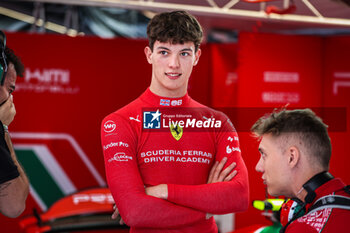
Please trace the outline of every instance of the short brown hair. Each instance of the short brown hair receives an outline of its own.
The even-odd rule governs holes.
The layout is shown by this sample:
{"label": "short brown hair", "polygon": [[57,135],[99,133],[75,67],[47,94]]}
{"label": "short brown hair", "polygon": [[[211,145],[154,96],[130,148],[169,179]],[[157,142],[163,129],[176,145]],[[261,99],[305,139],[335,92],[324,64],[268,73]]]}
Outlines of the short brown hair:
{"label": "short brown hair", "polygon": [[178,43],[182,44],[186,42],[193,42],[195,46],[195,51],[197,51],[199,47],[202,40],[203,34],[202,29],[199,23],[195,17],[185,11],[175,11],[171,12],[167,12],[158,14],[153,17],[150,21],[147,27],[147,33],[149,41],[149,46],[153,52],[153,48],[155,41],[165,42],[169,42],[173,44],[177,44]]}
{"label": "short brown hair", "polygon": [[19,77],[23,77],[24,69],[25,69],[23,64],[21,60],[18,56],[16,56],[13,50],[8,47],[5,48],[6,61],[8,65],[10,62],[13,63],[17,74]]}
{"label": "short brown hair", "polygon": [[255,124],[250,128],[256,137],[261,137],[265,134],[271,134],[276,137],[285,135],[291,133],[302,141],[306,148],[310,153],[320,164],[324,168],[328,168],[331,155],[331,142],[327,130],[328,126],[310,109],[302,109],[290,110],[283,109],[279,110],[276,110],[270,114],[264,116],[257,120]]}

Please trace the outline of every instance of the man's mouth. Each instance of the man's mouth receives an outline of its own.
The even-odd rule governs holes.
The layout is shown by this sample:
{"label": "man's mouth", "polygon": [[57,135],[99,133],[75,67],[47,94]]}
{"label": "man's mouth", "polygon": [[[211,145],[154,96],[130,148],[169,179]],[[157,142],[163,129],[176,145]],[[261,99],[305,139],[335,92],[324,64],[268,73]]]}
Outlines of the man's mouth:
{"label": "man's mouth", "polygon": [[176,79],[180,77],[181,75],[181,73],[164,73],[171,79]]}

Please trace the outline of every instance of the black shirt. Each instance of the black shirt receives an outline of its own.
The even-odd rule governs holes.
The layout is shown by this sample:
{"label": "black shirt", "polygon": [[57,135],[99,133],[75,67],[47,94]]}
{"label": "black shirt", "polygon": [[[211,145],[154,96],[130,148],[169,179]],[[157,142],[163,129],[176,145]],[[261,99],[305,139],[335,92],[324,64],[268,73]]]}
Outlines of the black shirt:
{"label": "black shirt", "polygon": [[5,140],[5,134],[2,122],[0,120],[0,184],[4,183],[10,180],[17,178],[19,174],[17,167],[11,157],[11,153],[10,152],[7,144]]}

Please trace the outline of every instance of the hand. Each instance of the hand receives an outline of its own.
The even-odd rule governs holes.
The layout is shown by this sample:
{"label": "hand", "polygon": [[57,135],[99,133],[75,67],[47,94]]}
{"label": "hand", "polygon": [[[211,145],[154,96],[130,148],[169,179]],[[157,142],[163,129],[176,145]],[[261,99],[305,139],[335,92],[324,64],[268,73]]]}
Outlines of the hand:
{"label": "hand", "polygon": [[0,118],[1,122],[7,126],[11,125],[10,124],[13,120],[16,113],[15,107],[13,101],[13,96],[11,95],[1,107],[0,105]]}
{"label": "hand", "polygon": [[223,170],[222,170],[227,161],[227,157],[224,157],[220,162],[216,161],[211,170],[209,174],[208,181],[207,183],[214,183],[219,182],[230,181],[236,176],[237,172],[236,170],[232,170],[236,167],[236,163],[234,162],[228,166],[228,167]]}
{"label": "hand", "polygon": [[111,217],[112,219],[117,220],[119,218],[120,218],[119,223],[120,225],[124,225],[125,223],[121,217],[119,213],[119,211],[116,205],[113,206],[114,211]]}
{"label": "hand", "polygon": [[159,184],[159,185],[147,187],[146,186],[145,191],[147,195],[159,198],[166,200],[168,197],[168,188],[166,184]]}

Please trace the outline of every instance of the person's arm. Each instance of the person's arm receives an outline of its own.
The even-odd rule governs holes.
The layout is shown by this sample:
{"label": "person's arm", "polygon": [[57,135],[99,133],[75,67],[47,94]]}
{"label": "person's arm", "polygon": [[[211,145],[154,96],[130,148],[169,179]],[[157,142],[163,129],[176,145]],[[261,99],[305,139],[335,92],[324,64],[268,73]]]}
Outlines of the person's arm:
{"label": "person's arm", "polygon": [[20,175],[16,178],[3,183],[0,186],[0,210],[3,215],[13,218],[17,217],[24,211],[26,204],[25,202],[29,192],[29,182],[27,177],[23,169],[19,163],[15,154],[10,137],[9,133],[7,131],[5,134],[5,139],[7,144],[13,161]]}
{"label": "person's arm", "polygon": [[25,208],[25,203],[29,190],[29,183],[27,178],[23,170],[18,161],[13,148],[10,136],[8,132],[7,127],[13,120],[16,113],[15,108],[13,102],[12,95],[4,104],[0,106],[0,154],[1,165],[0,186],[0,212],[6,216],[14,218],[18,216],[22,213]]}
{"label": "person's arm", "polygon": [[[120,117],[115,115],[112,117],[108,117],[102,122],[101,137],[104,154],[105,165],[107,181],[119,212],[124,222],[131,227],[141,227],[164,228],[185,226],[205,219],[206,213],[177,205],[161,199],[146,195],[143,182],[138,167],[136,153],[138,139],[134,130],[129,124],[129,122]],[[114,125],[116,126],[115,130],[111,131]]]}
{"label": "person's arm", "polygon": [[223,157],[227,157],[227,161],[224,169],[233,163],[236,165],[235,169],[237,173],[231,181],[219,182],[207,182],[210,184],[196,185],[183,185],[173,184],[161,185],[162,190],[158,191],[158,197],[167,200],[176,204],[213,214],[224,214],[244,211],[248,208],[249,200],[249,196],[248,175],[246,166],[242,158],[237,134],[229,120],[228,120],[219,134],[217,138],[217,146],[216,161],[222,161]]}
{"label": "person's arm", "polygon": [[[212,183],[228,181],[232,180],[233,177],[237,174],[237,170],[233,170],[235,167],[235,163],[233,163],[224,169],[223,169],[227,161],[227,160],[226,156],[222,161],[218,162],[218,161],[214,164],[210,172],[207,183]],[[166,201],[168,192],[167,189],[167,185],[163,184],[160,185],[147,187],[146,186],[145,191],[147,195],[155,197],[165,199]],[[114,211],[111,217],[112,219],[116,219],[120,216],[119,211],[116,205],[114,205]],[[122,225],[126,224],[125,223],[121,217],[119,219],[119,223]],[[209,219],[212,215],[208,214],[207,213],[206,218]],[[162,195],[166,195],[167,196],[162,196]]]}

